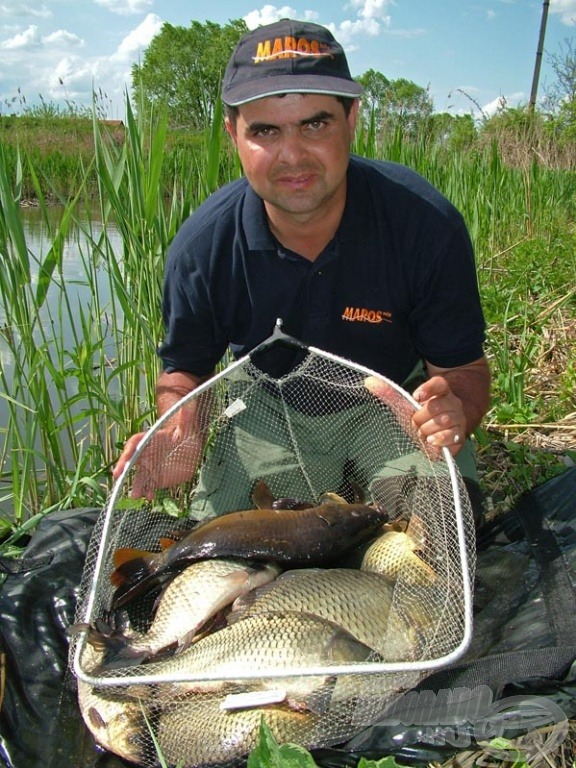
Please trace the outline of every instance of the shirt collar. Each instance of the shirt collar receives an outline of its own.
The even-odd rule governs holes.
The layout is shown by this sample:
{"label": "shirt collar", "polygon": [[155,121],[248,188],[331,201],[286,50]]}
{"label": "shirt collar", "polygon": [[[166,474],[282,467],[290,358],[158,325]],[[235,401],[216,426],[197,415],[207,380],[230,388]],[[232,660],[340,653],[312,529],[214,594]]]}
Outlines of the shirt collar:
{"label": "shirt collar", "polygon": [[250,250],[268,250],[277,251],[277,246],[276,240],[270,230],[267,217],[262,199],[257,195],[246,181],[246,190],[242,215],[242,222],[247,244]]}

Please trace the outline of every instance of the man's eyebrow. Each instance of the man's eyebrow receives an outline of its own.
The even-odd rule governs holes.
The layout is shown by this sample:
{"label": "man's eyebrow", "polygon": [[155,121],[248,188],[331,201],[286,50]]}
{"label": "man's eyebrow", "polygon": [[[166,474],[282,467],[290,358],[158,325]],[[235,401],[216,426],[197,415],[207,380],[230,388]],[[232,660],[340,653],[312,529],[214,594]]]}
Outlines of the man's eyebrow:
{"label": "man's eyebrow", "polygon": [[320,111],[309,117],[302,120],[300,125],[304,125],[312,122],[316,122],[325,120],[329,120],[334,118],[334,113],[326,110],[320,110]]}
{"label": "man's eyebrow", "polygon": [[[327,110],[321,110],[312,115],[301,120],[299,124],[302,126],[315,122],[326,120],[330,120],[334,118],[334,113]],[[277,124],[254,121],[249,124],[248,127],[249,131],[253,133],[257,133],[264,130],[277,128]]]}

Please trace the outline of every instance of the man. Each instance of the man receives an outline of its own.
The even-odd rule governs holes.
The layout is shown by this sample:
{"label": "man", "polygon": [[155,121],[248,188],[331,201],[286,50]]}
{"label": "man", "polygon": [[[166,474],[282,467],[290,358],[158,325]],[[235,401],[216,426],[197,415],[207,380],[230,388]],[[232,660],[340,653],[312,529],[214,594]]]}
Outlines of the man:
{"label": "man", "polygon": [[[165,272],[164,311],[166,335],[159,351],[164,369],[157,382],[157,405],[159,416],[212,375],[216,365],[230,346],[236,357],[246,354],[271,334],[276,318],[284,318],[284,331],[305,343],[363,364],[406,387],[418,385],[413,395],[421,406],[413,415],[413,426],[432,451],[447,447],[464,473],[475,480],[467,439],[480,422],[489,405],[490,374],[483,352],[484,322],[479,299],[472,246],[461,216],[431,185],[406,167],[349,156],[357,120],[361,87],[352,79],[342,48],[327,29],[314,24],[285,19],[245,34],[232,54],[223,81],[226,129],[236,147],[246,177],[216,192],[185,222],[170,248]],[[152,498],[155,488],[176,485],[192,476],[203,448],[196,443],[175,468],[146,465],[146,453],[139,456],[140,472],[133,481],[133,494]],[[157,435],[155,451],[170,451],[192,430],[197,415],[192,408],[180,410],[171,426]],[[130,437],[113,474],[119,477],[143,436]],[[386,399],[386,387],[375,386],[375,393]]]}

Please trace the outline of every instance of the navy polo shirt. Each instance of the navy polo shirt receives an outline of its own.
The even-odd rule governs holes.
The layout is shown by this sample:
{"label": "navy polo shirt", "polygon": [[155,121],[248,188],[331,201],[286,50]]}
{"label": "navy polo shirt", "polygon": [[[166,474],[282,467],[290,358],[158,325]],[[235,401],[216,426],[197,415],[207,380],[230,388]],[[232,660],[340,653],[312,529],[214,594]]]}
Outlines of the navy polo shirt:
{"label": "navy polo shirt", "polygon": [[165,370],[208,375],[230,346],[236,358],[246,354],[271,335],[278,317],[283,320],[283,331],[306,343],[362,364],[402,384],[420,358],[445,368],[463,365],[483,356],[484,329],[472,245],[461,215],[431,184],[404,166],[352,156],[347,175],[347,201],[340,225],[333,239],[313,263],[282,246],[270,232],[263,203],[243,178],[217,191],[185,221],[170,247],[166,264],[163,309],[166,334],[159,351]]}

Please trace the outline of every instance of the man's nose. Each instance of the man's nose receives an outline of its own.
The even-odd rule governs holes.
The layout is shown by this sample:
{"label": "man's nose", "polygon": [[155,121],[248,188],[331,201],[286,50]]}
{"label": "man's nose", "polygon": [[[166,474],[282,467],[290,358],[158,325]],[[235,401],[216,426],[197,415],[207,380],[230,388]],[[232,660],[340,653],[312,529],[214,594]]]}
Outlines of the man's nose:
{"label": "man's nose", "polygon": [[298,130],[284,132],[280,138],[279,153],[279,158],[281,161],[293,164],[298,162],[302,156],[306,153],[305,141]]}

